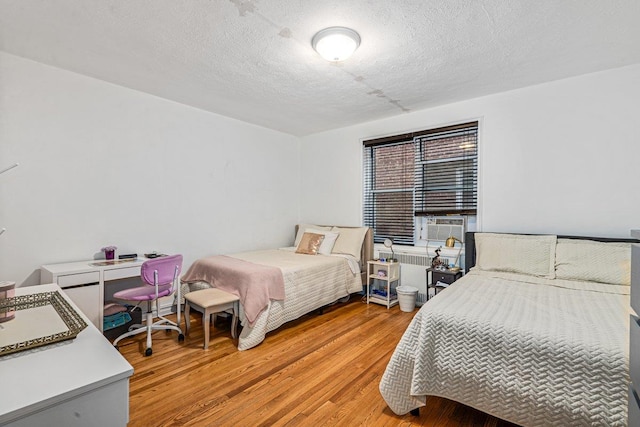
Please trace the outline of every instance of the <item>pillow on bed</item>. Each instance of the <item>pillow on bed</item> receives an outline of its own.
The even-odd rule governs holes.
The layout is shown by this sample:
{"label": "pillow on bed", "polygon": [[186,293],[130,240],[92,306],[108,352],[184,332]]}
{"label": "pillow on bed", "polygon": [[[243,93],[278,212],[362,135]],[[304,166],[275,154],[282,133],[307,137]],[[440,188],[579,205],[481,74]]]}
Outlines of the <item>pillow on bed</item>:
{"label": "pillow on bed", "polygon": [[305,232],[302,237],[299,244],[296,249],[295,253],[303,254],[316,255],[321,244],[324,239],[324,235],[320,234]]}
{"label": "pillow on bed", "polygon": [[360,261],[363,242],[368,229],[367,227],[344,228],[338,227],[333,227],[332,231],[340,233],[333,248],[332,253],[348,254],[354,256],[358,262]]}
{"label": "pillow on bed", "polygon": [[330,231],[319,230],[310,228],[305,231],[311,233],[320,234],[324,236],[324,238],[318,250],[318,253],[324,255],[329,255],[331,254],[336,241],[339,236],[339,233]]}
{"label": "pillow on bed", "polygon": [[296,247],[298,246],[303,235],[306,230],[310,229],[320,230],[327,231],[331,231],[331,227],[329,226],[324,226],[309,224],[299,224],[298,229],[294,243],[295,248]]}
{"label": "pillow on bed", "polygon": [[480,270],[495,271],[503,271],[555,279],[555,254],[557,237],[553,235],[527,235],[484,233],[475,233],[476,251],[476,265]]}
{"label": "pillow on bed", "polygon": [[572,239],[558,239],[556,251],[556,278],[563,279],[589,281],[630,286],[631,254],[631,243],[615,242],[600,242],[588,240]]}

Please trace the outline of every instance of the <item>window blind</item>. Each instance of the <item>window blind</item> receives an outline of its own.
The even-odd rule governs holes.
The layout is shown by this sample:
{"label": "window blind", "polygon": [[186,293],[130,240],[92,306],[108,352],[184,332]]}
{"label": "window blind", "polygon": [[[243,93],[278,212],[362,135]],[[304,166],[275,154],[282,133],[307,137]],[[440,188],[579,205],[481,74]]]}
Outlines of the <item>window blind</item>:
{"label": "window blind", "polygon": [[419,158],[416,167],[417,178],[415,207],[417,215],[442,215],[446,214],[475,215],[477,210],[477,122],[473,125],[456,129],[450,129],[415,137],[416,148]]}
{"label": "window blind", "polygon": [[363,208],[364,224],[374,229],[374,241],[380,243],[386,238],[392,238],[397,244],[414,244],[414,216],[456,214],[475,215],[477,208],[477,140],[478,122],[472,122],[459,125],[404,134],[364,141],[363,154],[364,163]]}
{"label": "window blind", "polygon": [[413,244],[414,216],[413,204],[415,181],[415,145],[413,141],[365,147],[364,154],[364,225],[374,228],[374,242],[382,242],[387,238],[392,238],[395,243]]}

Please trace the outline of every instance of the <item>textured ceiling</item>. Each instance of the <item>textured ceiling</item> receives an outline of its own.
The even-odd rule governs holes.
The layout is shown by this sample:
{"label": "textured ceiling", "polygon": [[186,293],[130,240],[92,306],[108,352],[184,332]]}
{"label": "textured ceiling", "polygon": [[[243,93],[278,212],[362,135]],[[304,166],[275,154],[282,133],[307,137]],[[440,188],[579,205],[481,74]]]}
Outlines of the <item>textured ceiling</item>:
{"label": "textured ceiling", "polygon": [[[0,0],[0,50],[244,121],[296,135],[304,135],[548,81],[640,62],[640,0],[271,0]],[[316,31],[329,26],[347,26],[358,31],[362,39],[361,46],[349,60],[336,66],[323,60],[312,49],[309,42]]]}

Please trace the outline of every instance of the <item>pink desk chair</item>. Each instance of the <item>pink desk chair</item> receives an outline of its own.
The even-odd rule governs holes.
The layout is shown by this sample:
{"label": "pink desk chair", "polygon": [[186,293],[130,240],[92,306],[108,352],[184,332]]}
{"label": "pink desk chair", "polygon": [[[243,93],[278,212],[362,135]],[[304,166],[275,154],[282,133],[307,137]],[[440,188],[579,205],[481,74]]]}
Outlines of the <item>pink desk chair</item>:
{"label": "pink desk chair", "polygon": [[[121,335],[113,341],[113,345],[118,349],[118,344],[122,339],[146,332],[147,338],[145,356],[150,356],[152,352],[152,340],[151,335],[153,330],[176,330],[179,334],[178,338],[179,342],[184,341],[184,335],[178,324],[159,315],[158,299],[173,294],[180,286],[178,278],[181,271],[183,259],[182,255],[173,255],[148,260],[141,265],[141,277],[144,282],[143,286],[128,289],[114,293],[113,298],[121,300],[138,302],[147,301],[146,324],[137,324],[130,327],[128,332]],[[153,305],[154,300],[158,321],[154,322]],[[178,300],[178,314],[180,311],[180,304]]]}

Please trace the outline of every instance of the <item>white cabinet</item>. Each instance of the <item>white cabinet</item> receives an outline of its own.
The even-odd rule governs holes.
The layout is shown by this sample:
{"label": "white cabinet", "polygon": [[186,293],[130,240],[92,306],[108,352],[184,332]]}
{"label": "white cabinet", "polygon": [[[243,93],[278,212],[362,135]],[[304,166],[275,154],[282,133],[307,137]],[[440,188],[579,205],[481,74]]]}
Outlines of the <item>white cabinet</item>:
{"label": "white cabinet", "polygon": [[378,304],[385,305],[388,309],[398,303],[398,299],[396,290],[400,283],[400,267],[398,262],[368,261],[367,282],[367,304],[372,302]]}
{"label": "white cabinet", "polygon": [[[67,426],[71,427],[98,426],[126,426],[129,420],[129,379],[133,373],[133,368],[91,323],[75,337],[75,339],[19,352],[0,358],[0,371],[4,388],[0,400],[0,425],[10,427]],[[16,288],[16,296],[47,292],[60,291],[60,286],[53,284]],[[76,309],[72,300],[71,306]]]}

